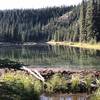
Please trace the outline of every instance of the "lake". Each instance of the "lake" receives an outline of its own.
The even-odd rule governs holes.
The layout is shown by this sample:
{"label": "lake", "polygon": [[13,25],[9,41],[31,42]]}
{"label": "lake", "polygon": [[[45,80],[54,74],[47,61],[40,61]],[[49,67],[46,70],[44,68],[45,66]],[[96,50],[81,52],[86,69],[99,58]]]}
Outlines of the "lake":
{"label": "lake", "polygon": [[60,45],[53,46],[46,44],[38,44],[34,45],[7,45],[9,46],[5,45],[1,45],[0,48],[0,58],[5,59],[5,58],[13,60],[22,62],[26,65],[28,65],[32,67],[56,67],[73,68],[93,68],[100,69],[100,50],[85,49],[72,47],[64,46],[58,46]]}
{"label": "lake", "polygon": [[59,95],[54,95],[50,96],[42,95],[40,96],[40,100],[87,100],[87,95],[85,94],[79,94],[73,95],[69,95],[57,94]]}

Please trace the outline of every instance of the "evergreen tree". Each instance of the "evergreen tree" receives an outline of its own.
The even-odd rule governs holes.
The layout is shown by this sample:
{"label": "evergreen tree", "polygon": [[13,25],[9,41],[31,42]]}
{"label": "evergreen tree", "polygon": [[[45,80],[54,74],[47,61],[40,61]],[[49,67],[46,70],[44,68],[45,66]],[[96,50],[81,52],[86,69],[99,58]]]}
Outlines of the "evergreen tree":
{"label": "evergreen tree", "polygon": [[87,42],[94,43],[96,42],[96,36],[95,23],[95,15],[96,11],[95,6],[95,2],[94,1],[96,0],[89,0],[87,6],[86,19],[86,25],[87,37],[86,35],[87,39]]}
{"label": "evergreen tree", "polygon": [[87,41],[87,37],[86,26],[85,27],[86,23],[86,1],[84,0],[82,2],[80,13],[80,42],[86,42]]}
{"label": "evergreen tree", "polygon": [[52,40],[58,41],[77,42],[83,42],[87,43],[92,42],[90,43],[100,42],[100,0],[83,0],[82,3],[82,4],[76,6],[62,7],[45,8],[41,9],[35,9],[37,10],[32,9],[24,10],[25,9],[15,10],[8,10],[0,11],[0,42],[12,42],[16,43],[33,42],[46,42]]}
{"label": "evergreen tree", "polygon": [[98,43],[100,40],[100,0],[95,0],[95,7],[96,11],[95,16],[95,25],[96,35],[96,39]]}

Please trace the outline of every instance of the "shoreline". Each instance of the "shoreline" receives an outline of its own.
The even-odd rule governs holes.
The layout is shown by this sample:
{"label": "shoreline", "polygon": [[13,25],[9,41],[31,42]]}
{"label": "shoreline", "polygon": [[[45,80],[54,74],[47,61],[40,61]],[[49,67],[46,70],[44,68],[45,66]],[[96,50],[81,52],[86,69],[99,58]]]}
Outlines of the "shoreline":
{"label": "shoreline", "polygon": [[75,47],[79,48],[88,49],[100,50],[100,43],[94,44],[85,43],[73,42],[67,42],[65,41],[61,42],[50,41],[46,42],[42,42],[38,43],[36,42],[32,42],[18,43],[14,43],[4,42],[0,42],[0,45],[3,46],[22,46],[20,45],[25,46],[36,45],[40,44],[38,45],[60,45],[64,46]]}
{"label": "shoreline", "polygon": [[[40,74],[44,76],[44,77],[48,75],[52,76],[53,74],[60,73],[63,75],[64,74],[71,75],[75,74],[79,74],[83,75],[83,76],[88,74],[92,74],[96,76],[100,77],[100,70],[94,69],[87,69],[89,70],[85,69],[75,69],[71,70],[73,69],[61,68],[34,68],[30,67],[29,69],[32,71],[37,70]],[[10,71],[13,72],[19,71],[17,70],[5,68],[0,68],[0,77],[3,73],[4,74]],[[23,70],[18,70],[21,71],[25,71]]]}
{"label": "shoreline", "polygon": [[94,44],[85,43],[71,42],[65,42],[67,41],[60,42],[50,41],[48,42],[47,43],[47,44],[54,45],[60,45],[72,47],[76,47],[85,49],[89,49],[100,50],[100,43]]}
{"label": "shoreline", "polygon": [[[87,94],[91,95],[93,93],[98,89],[99,89],[99,85],[100,71],[90,69],[92,70],[80,70],[79,72],[74,70],[70,70],[70,72],[67,68],[65,71],[65,67],[62,71],[61,68],[55,69],[55,70],[50,68],[48,69],[45,68],[45,69],[38,68],[37,71],[39,71],[42,76],[44,77],[45,81],[43,83],[38,79],[32,76],[28,71],[22,70],[10,69],[12,70],[5,68],[7,69],[2,68],[4,69],[0,69],[1,84],[0,84],[3,88],[3,92],[4,91],[8,88],[6,86],[4,87],[5,86],[1,83],[9,83],[7,82],[11,83],[6,85],[11,89],[15,89],[22,92],[21,90],[24,89],[24,88],[22,88],[23,85],[27,87],[26,81],[27,79],[28,86],[31,87],[35,87],[34,90],[34,92],[32,88],[32,92],[27,92],[30,93],[35,92],[39,94],[40,93],[49,94],[53,96],[52,94],[59,94],[60,96],[60,93],[64,95],[64,94],[68,94],[72,96],[77,95],[79,93],[84,94],[82,95]],[[32,71],[37,68],[30,68],[31,70]],[[31,88],[25,88],[26,89],[31,90]],[[16,88],[16,83],[18,87],[19,86],[20,87]],[[1,71],[5,71],[2,73],[1,75]],[[12,83],[13,85],[13,87],[12,88]],[[86,83],[89,82],[89,84]],[[39,88],[36,87],[40,86],[39,87]],[[21,86],[20,84],[21,81]],[[34,85],[33,83],[34,81]],[[37,90],[38,88],[38,92]],[[9,91],[8,89],[7,91]],[[87,97],[89,97],[88,95]]]}
{"label": "shoreline", "polygon": [[41,75],[46,76],[47,75],[51,75],[57,73],[66,74],[70,75],[75,74],[80,74],[84,75],[88,74],[92,74],[96,76],[100,77],[100,70],[94,69],[75,69],[61,68],[28,68],[31,69],[33,72],[34,69],[38,71]]}

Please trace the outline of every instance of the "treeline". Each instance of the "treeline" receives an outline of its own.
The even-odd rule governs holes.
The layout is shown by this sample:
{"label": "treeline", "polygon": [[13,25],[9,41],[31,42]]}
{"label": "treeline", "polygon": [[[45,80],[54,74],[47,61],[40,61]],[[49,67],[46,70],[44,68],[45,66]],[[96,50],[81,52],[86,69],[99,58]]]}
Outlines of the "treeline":
{"label": "treeline", "polygon": [[[80,17],[80,5],[76,7],[71,11],[67,13],[55,20],[50,24],[49,23],[49,27],[45,28],[50,32],[51,32],[52,35],[51,40],[58,41],[69,41],[67,42],[75,41],[79,41],[80,30],[79,27],[80,26],[78,22],[78,21]],[[54,31],[51,31],[52,30]]]}
{"label": "treeline", "polygon": [[32,42],[43,41],[47,41],[48,39],[48,37],[49,33],[46,33],[44,29],[43,31],[43,27],[47,24],[52,20],[56,19],[57,17],[61,16],[65,13],[70,11],[73,7],[74,6],[67,7],[63,6],[65,7],[60,7],[46,8],[34,10],[34,9],[23,10],[25,9],[19,10],[8,10],[0,11],[0,41],[3,42],[22,42],[20,43],[27,42]]}
{"label": "treeline", "polygon": [[81,4],[77,6],[61,7],[57,7],[40,9],[34,10],[35,9],[23,10],[10,10],[0,11],[0,41],[3,42],[15,42],[19,43],[28,42],[44,42],[52,40],[57,41],[77,42],[91,43],[95,43],[100,42],[100,0],[83,0]]}
{"label": "treeline", "polygon": [[80,42],[89,42],[94,43],[100,41],[100,0],[89,0],[88,2],[85,0],[83,0],[81,8],[80,19]]}

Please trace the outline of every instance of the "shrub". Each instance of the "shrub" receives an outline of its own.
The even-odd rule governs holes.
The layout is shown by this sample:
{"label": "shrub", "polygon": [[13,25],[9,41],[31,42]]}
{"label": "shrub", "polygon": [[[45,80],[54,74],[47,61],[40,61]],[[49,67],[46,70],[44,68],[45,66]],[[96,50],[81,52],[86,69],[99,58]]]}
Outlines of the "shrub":
{"label": "shrub", "polygon": [[73,92],[79,91],[79,87],[80,79],[80,75],[78,74],[73,74],[71,79],[71,83],[72,91]]}
{"label": "shrub", "polygon": [[91,96],[90,100],[100,100],[100,88]]}
{"label": "shrub", "polygon": [[[9,91],[10,93],[10,97],[12,94],[13,99],[14,97],[19,98],[21,99],[15,99],[18,100],[25,100],[32,99],[30,100],[36,99],[38,100],[38,97],[40,93],[42,90],[42,86],[40,81],[30,75],[26,74],[25,72],[17,71],[15,72],[10,72],[6,73],[1,77],[0,81],[3,82],[2,86],[4,90]],[[4,93],[6,98],[6,94],[4,92],[3,94],[4,96]],[[7,95],[9,95],[8,93]],[[15,100],[14,98],[13,100]]]}
{"label": "shrub", "polygon": [[51,79],[47,81],[46,86],[47,84],[46,92],[51,93],[53,93],[56,92],[54,93],[58,92],[62,92],[66,91],[67,87],[66,83],[66,79],[60,74],[56,73],[58,74],[54,74]]}
{"label": "shrub", "polygon": [[91,84],[93,80],[92,74],[88,74],[90,75],[86,75],[84,79],[86,85],[87,91],[89,94],[91,91]]}

